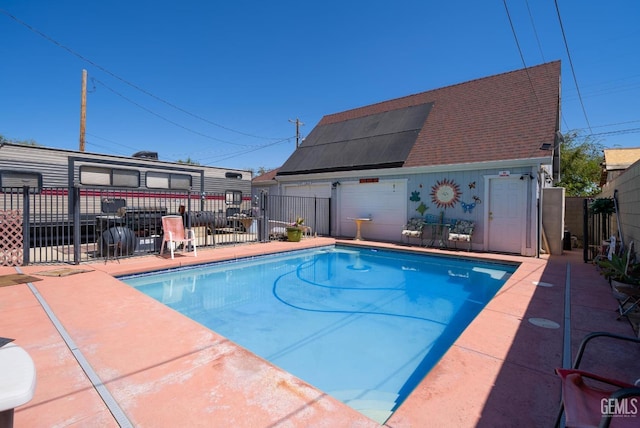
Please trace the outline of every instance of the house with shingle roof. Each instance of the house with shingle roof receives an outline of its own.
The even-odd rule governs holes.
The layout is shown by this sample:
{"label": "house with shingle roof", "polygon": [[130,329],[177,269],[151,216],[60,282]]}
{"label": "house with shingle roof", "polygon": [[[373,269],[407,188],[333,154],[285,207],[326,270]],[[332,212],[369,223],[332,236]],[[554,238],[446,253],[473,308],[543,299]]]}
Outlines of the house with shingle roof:
{"label": "house with shingle roof", "polygon": [[636,147],[637,148],[618,148],[604,149],[604,159],[602,166],[601,180],[600,185],[603,186],[607,183],[614,180],[631,165],[640,160],[640,148]]}
{"label": "house with shingle roof", "polygon": [[268,189],[272,186],[277,186],[276,176],[279,168],[275,168],[253,178],[252,181],[252,187],[258,189]]}
{"label": "house with shingle roof", "polygon": [[372,218],[361,226],[364,239],[400,241],[403,226],[410,218],[431,216],[447,223],[463,219],[476,224],[472,245],[472,249],[531,255],[538,254],[541,222],[539,204],[543,188],[550,186],[557,177],[559,160],[560,84],[560,62],[556,61],[532,67],[474,80],[324,116],[270,180],[270,191],[283,195],[330,197],[332,201],[332,236],[354,236],[356,231],[355,218]]}

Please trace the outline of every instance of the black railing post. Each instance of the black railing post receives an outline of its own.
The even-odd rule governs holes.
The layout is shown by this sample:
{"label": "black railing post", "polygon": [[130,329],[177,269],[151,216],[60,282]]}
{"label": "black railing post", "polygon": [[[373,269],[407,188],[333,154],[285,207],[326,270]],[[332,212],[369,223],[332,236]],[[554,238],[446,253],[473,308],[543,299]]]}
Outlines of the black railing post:
{"label": "black railing post", "polygon": [[318,198],[316,197],[314,197],[314,217],[313,232],[316,236],[317,234],[317,227],[318,221],[317,223],[318,213]]}
{"label": "black railing post", "polygon": [[269,242],[269,236],[268,232],[269,228],[268,221],[269,216],[268,213],[268,195],[265,191],[261,191],[260,196],[260,204],[259,206],[261,214],[261,221],[259,225],[259,242]]}
{"label": "black railing post", "polygon": [[[184,223],[185,217],[186,219],[186,225],[185,227],[190,230],[191,233],[193,233],[195,237],[195,230],[191,230],[192,229],[191,224],[192,213],[191,212],[191,198],[192,192],[190,188],[187,193],[187,202],[186,215],[185,213],[181,213]],[[188,244],[188,250],[191,251],[193,250],[191,241],[189,241]],[[184,246],[187,247],[187,245]]]}
{"label": "black railing post", "polygon": [[77,265],[81,260],[81,227],[82,229],[80,218],[80,187],[71,186],[69,187],[70,203],[70,207],[72,208],[73,224],[73,263]]}
{"label": "black railing post", "polygon": [[588,254],[590,242],[589,235],[589,218],[588,203],[588,199],[585,198],[583,201],[583,259],[586,264],[589,261]]}
{"label": "black railing post", "polygon": [[23,199],[23,265],[27,266],[30,262],[30,245],[31,237],[30,212],[29,186],[24,186],[22,195]]}
{"label": "black railing post", "polygon": [[189,229],[191,228],[191,216],[192,218],[191,211],[191,197],[192,193],[190,189],[187,194],[187,207],[186,216],[183,212],[183,219],[186,217],[186,228]]}

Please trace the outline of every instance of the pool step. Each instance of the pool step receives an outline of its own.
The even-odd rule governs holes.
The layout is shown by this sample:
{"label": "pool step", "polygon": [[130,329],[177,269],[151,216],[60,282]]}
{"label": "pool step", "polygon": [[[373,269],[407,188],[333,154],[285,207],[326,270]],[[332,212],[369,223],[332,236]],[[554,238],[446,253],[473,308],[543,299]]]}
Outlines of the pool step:
{"label": "pool step", "polygon": [[393,413],[391,409],[395,406],[395,402],[390,403],[377,400],[356,400],[345,403],[349,406],[373,420],[381,424],[383,424],[391,415]]}
{"label": "pool step", "polygon": [[398,394],[377,390],[343,390],[331,392],[330,395],[336,398],[368,417],[381,424],[385,422],[393,413],[392,409],[396,406],[398,398]]}

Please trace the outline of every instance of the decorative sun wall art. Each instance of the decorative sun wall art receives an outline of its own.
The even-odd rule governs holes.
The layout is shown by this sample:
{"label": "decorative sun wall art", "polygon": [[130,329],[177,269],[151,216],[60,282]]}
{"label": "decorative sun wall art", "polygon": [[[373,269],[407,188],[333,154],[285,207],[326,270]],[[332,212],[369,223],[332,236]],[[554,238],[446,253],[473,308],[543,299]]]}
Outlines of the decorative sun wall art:
{"label": "decorative sun wall art", "polygon": [[431,192],[432,202],[436,204],[438,208],[447,208],[454,207],[459,200],[460,196],[460,189],[458,184],[451,180],[445,178],[434,185]]}

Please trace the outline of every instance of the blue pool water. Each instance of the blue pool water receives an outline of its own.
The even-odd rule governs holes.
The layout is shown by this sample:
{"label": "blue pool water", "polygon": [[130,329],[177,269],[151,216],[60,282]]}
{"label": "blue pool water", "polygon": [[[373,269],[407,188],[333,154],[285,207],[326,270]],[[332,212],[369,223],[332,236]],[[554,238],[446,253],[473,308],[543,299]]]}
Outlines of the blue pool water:
{"label": "blue pool water", "polygon": [[121,278],[124,282],[235,342],[376,420],[382,424],[426,375],[514,271],[517,266],[411,253],[335,246],[231,262],[211,264],[171,271]]}

